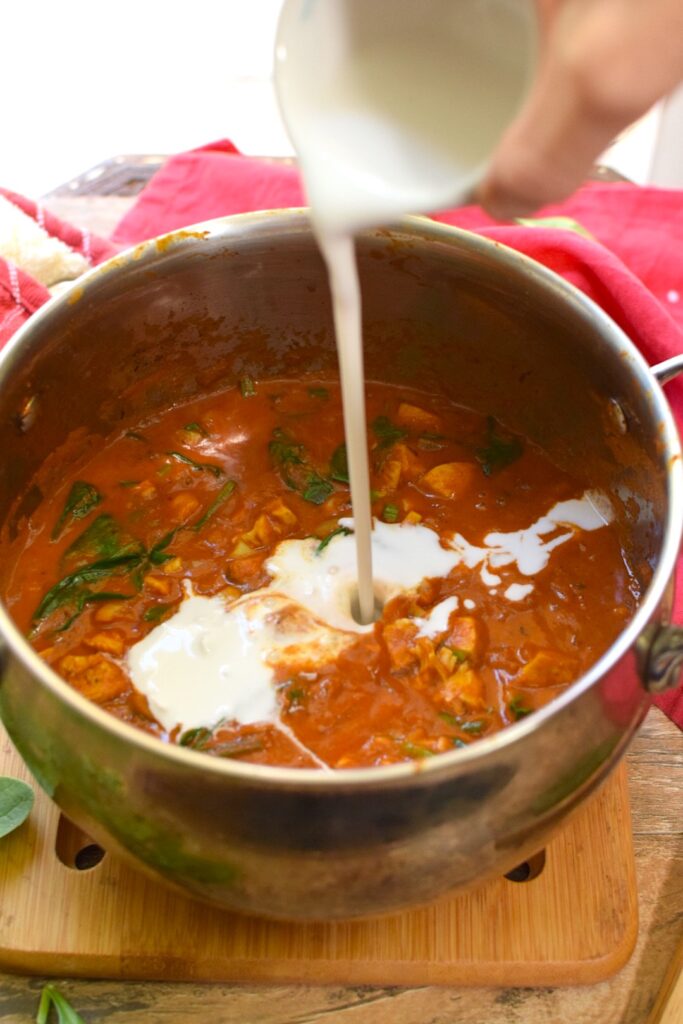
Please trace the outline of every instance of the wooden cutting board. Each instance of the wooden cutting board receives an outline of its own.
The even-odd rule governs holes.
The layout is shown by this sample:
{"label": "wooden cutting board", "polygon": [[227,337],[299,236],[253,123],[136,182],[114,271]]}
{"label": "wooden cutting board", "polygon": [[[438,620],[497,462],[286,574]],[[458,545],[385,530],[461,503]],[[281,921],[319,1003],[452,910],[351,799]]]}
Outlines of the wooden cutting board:
{"label": "wooden cutting board", "polygon": [[[628,960],[637,935],[637,902],[626,777],[623,765],[547,847],[541,874],[523,883],[502,878],[418,909],[364,921],[323,924],[295,924],[270,922],[217,910],[176,894],[106,854],[96,866],[80,870],[75,866],[91,863],[98,850],[39,790],[30,819],[0,845],[0,966],[25,973],[138,979],[299,982],[392,985],[487,985],[506,986],[592,984],[615,973]],[[0,734],[0,774],[31,778],[3,730]],[[541,866],[543,857],[531,860],[531,875]]]}

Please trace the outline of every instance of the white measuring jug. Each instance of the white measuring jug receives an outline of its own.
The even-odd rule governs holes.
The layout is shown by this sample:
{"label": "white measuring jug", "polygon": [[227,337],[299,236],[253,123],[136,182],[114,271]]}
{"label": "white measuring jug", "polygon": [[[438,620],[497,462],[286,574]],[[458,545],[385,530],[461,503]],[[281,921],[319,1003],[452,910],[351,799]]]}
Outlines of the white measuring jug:
{"label": "white measuring jug", "polygon": [[519,107],[527,89],[535,61],[536,25],[534,0],[284,0],[276,42],[275,78],[280,107],[299,158],[317,228],[333,233],[388,223],[407,212],[426,212],[462,202],[481,177],[493,148]]}

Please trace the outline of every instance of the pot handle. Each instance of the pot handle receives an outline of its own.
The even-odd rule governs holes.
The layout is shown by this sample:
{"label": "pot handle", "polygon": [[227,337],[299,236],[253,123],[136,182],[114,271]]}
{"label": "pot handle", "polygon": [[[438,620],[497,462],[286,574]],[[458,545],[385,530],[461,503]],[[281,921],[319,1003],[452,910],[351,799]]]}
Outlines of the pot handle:
{"label": "pot handle", "polygon": [[[650,635],[645,640],[641,665],[641,677],[647,690],[656,693],[672,688],[678,685],[683,667],[683,627],[672,624],[654,626],[654,636]],[[683,372],[683,354],[679,354],[651,367],[651,372],[659,384],[663,386]]]}
{"label": "pot handle", "polygon": [[683,354],[679,354],[651,367],[651,372],[660,385],[664,385],[683,372]]}

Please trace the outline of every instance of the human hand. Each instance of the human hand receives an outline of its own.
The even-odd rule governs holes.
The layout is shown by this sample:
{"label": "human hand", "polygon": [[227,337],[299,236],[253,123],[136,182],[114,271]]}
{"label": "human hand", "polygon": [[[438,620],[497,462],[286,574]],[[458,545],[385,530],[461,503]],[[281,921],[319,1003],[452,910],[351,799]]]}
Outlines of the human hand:
{"label": "human hand", "polygon": [[539,61],[534,83],[520,113],[505,134],[493,156],[491,165],[478,191],[479,202],[497,219],[508,219],[527,215],[542,205],[566,198],[581,184],[596,159],[617,134],[683,81],[683,0],[536,0],[539,20]]}

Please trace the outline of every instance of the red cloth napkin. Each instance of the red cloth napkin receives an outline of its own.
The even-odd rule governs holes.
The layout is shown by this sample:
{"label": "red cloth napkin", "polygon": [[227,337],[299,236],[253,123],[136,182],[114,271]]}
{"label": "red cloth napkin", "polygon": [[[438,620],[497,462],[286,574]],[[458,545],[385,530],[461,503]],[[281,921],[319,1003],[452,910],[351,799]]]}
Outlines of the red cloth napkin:
{"label": "red cloth napkin", "polygon": [[[50,293],[44,286],[7,260],[0,258],[0,348],[27,318],[50,298]],[[119,249],[116,245],[89,232],[62,221],[44,209],[42,205],[8,190],[0,188],[0,195],[19,208],[32,219],[49,235],[59,239],[94,266],[113,255]]]}
{"label": "red cloth napkin", "polygon": [[[471,206],[434,215],[437,220],[477,231],[526,253],[565,277],[601,305],[639,347],[651,365],[683,350],[683,193],[628,185],[588,184],[566,203],[539,211],[537,218],[560,216],[576,219],[597,241],[553,227],[527,228],[495,224],[479,207]],[[232,143],[224,140],[172,157],[156,175],[114,231],[112,240],[120,245],[130,245],[156,235],[216,217],[263,209],[306,205],[298,171],[291,165],[241,156]],[[683,687],[658,699],[659,706],[683,729]],[[679,424],[683,428],[683,381],[675,381],[666,388]],[[676,621],[683,623],[683,565],[679,565],[679,591],[676,603]],[[2,266],[0,262],[0,345],[2,341]]]}

